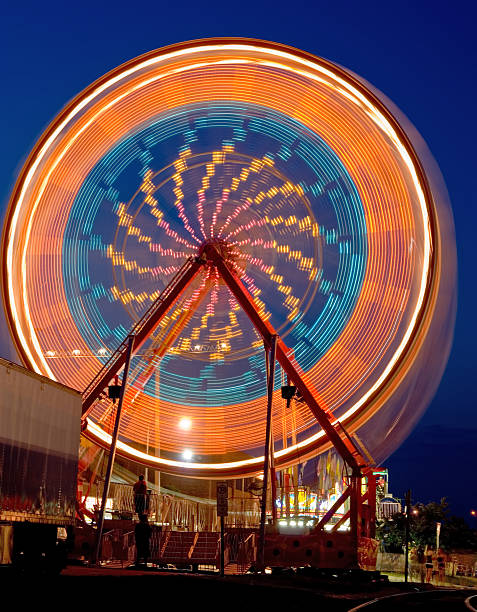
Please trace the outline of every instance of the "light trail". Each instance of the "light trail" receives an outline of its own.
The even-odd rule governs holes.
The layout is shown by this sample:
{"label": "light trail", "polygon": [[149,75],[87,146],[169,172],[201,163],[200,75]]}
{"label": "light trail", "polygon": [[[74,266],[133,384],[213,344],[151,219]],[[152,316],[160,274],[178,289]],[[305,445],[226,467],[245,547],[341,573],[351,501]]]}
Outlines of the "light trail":
{"label": "light trail", "polygon": [[[97,353],[100,347],[114,348],[186,259],[196,253],[202,240],[220,237],[227,241],[230,255],[264,317],[269,318],[294,351],[295,358],[329,410],[352,430],[378,414],[416,357],[410,348],[423,340],[426,324],[432,317],[436,294],[431,287],[439,281],[435,208],[417,158],[402,129],[375,96],[343,70],[323,60],[269,43],[225,41],[219,44],[199,42],[169,50],[159,50],[120,67],[78,96],[52,124],[30,157],[12,195],[4,237],[4,295],[14,339],[24,361],[34,369],[82,390],[106,358]],[[263,435],[265,377],[260,340],[220,279],[208,279],[213,287],[161,357],[160,390],[154,388],[146,361],[135,363],[140,388],[131,389],[135,410],[122,429],[123,454],[134,456],[146,443],[179,456],[184,447],[177,437],[177,423],[184,406],[195,427],[188,433],[195,460],[187,462],[187,471],[198,469],[197,456],[210,466],[217,456],[245,453],[258,455],[249,462],[219,461],[226,471],[259,464]],[[305,405],[296,405],[296,444],[277,451],[279,457],[313,454],[327,444]],[[277,445],[285,432],[291,437],[291,419],[282,418],[281,404],[274,421]],[[196,284],[179,308],[189,309],[202,289]],[[90,417],[101,424],[108,404],[99,402]],[[71,350],[79,350],[82,357],[72,374]],[[149,430],[160,410],[160,431]],[[171,460],[179,471],[185,462]]]}

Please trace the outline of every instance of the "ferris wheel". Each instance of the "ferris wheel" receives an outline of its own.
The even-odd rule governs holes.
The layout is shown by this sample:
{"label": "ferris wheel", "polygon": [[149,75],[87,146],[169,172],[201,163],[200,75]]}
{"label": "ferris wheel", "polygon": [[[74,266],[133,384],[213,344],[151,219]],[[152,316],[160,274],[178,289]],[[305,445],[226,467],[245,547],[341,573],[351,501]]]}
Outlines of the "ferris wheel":
{"label": "ferris wheel", "polygon": [[[379,95],[355,76],[328,61],[280,44],[244,39],[209,39],[178,44],[148,53],[113,70],[78,95],[54,120],[31,152],[12,194],[3,232],[3,296],[12,337],[25,365],[82,391],[189,258],[197,256],[207,243],[222,244],[264,321],[269,321],[289,348],[289,356],[316,391],[321,407],[352,435],[358,435],[375,462],[384,459],[413,427],[438,384],[449,350],[453,324],[454,246],[449,208],[434,185],[418,146]],[[118,454],[165,471],[201,476],[241,476],[262,470],[266,403],[266,371],[262,339],[217,271],[209,266],[179,298],[133,359]],[[273,416],[273,438],[278,468],[317,455],[331,445],[305,401],[285,402],[279,391],[286,378],[277,366]],[[86,435],[101,445],[110,435],[111,402],[103,398],[89,412]]]}

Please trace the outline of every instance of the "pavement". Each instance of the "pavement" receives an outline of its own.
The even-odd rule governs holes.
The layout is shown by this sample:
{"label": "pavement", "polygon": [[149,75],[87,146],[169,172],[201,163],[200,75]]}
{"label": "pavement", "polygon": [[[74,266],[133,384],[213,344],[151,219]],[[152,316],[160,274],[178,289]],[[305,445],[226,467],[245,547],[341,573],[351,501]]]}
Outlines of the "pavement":
{"label": "pavement", "polygon": [[[59,576],[53,577],[33,575],[10,578],[8,583],[1,580],[6,576],[0,576],[0,582],[16,595],[16,605],[28,604],[66,612],[70,608],[87,606],[110,611],[125,610],[131,607],[159,608],[165,605],[176,612],[201,610],[253,612],[262,612],[268,609],[277,609],[289,612],[317,609],[321,612],[346,612],[368,601],[392,595],[398,596],[404,593],[436,590],[431,586],[393,580],[389,582],[366,582],[362,580],[346,580],[297,575],[241,575],[220,577],[216,574],[206,575],[165,571],[149,568],[136,569],[106,566],[102,567],[68,566]],[[440,609],[436,603],[444,594],[444,589],[441,596],[435,595],[432,609]],[[459,602],[465,597],[463,590]]]}
{"label": "pavement", "polygon": [[221,578],[217,575],[202,575],[146,569],[136,569],[112,567],[91,568],[85,567],[67,567],[55,581],[58,586],[67,590],[85,589],[98,593],[93,600],[98,603],[102,598],[109,608],[115,603],[124,604],[126,596],[139,592],[147,594],[148,605],[153,605],[155,594],[160,593],[160,601],[164,598],[174,605],[174,610],[191,610],[214,609],[226,611],[237,610],[244,612],[262,611],[266,609],[279,609],[287,612],[310,609],[316,609],[322,612],[332,611],[343,612],[373,599],[420,590],[435,590],[431,585],[406,584],[402,581],[384,582],[368,582],[357,580],[329,579],[298,575],[238,575]]}
{"label": "pavement", "polygon": [[[445,576],[443,580],[441,581],[432,580],[429,585],[438,588],[447,588],[466,589],[470,588],[472,589],[477,588],[477,578],[462,576]],[[388,576],[390,582],[404,582],[404,574],[391,572],[382,572]],[[420,584],[422,587],[422,583],[412,583],[415,584]]]}

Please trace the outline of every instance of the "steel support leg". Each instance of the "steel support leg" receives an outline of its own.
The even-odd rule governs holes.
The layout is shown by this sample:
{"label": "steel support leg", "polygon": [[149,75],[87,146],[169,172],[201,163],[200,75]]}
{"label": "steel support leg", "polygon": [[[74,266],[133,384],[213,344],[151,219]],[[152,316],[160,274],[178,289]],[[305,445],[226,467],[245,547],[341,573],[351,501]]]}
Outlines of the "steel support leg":
{"label": "steel support leg", "polygon": [[271,341],[270,351],[268,363],[269,367],[267,393],[267,411],[266,428],[265,445],[262,495],[261,504],[261,513],[259,543],[259,567],[263,568],[264,564],[265,534],[266,508],[270,460],[271,421],[272,411],[275,367],[277,336],[273,335]]}
{"label": "steel support leg", "polygon": [[371,467],[367,473],[367,501],[369,509],[368,515],[368,519],[367,534],[369,538],[376,538],[376,479]]}
{"label": "steel support leg", "polygon": [[[274,440],[273,431],[273,415],[270,413],[270,425],[269,454],[270,490],[271,504],[271,511],[273,524],[275,524],[277,519],[277,509],[276,505],[277,491],[276,481],[275,458]],[[268,383],[270,371],[269,358],[269,353],[265,345],[266,359],[267,383],[267,390],[268,388]]]}
{"label": "steel support leg", "polygon": [[109,455],[101,505],[98,519],[96,548],[93,562],[97,563],[101,555],[102,536],[104,524],[104,518],[105,510],[116,452],[119,429],[121,418],[121,414],[125,393],[131,358],[133,353],[135,338],[134,334],[128,337],[128,345],[126,359],[122,381],[120,396],[117,409],[115,422]]}
{"label": "steel support leg", "polygon": [[[332,413],[323,409],[319,404],[316,398],[318,395],[316,390],[297,364],[292,362],[289,356],[291,352],[281,339],[277,338],[276,343],[276,358],[292,382],[299,390],[307,405],[338,452],[353,470],[360,471],[360,467],[367,464],[350,438],[345,435],[343,439],[332,423],[333,417]],[[263,339],[266,345],[271,346],[273,336],[276,336],[276,331],[259,310],[253,299],[233,269],[229,267],[224,259],[213,245],[207,245],[203,252],[214,263],[223,279],[240,304]]]}
{"label": "steel support leg", "polygon": [[360,525],[361,489],[361,475],[359,472],[353,471],[350,484],[350,529],[352,552],[352,565],[357,568],[358,566],[358,550],[360,530]]}

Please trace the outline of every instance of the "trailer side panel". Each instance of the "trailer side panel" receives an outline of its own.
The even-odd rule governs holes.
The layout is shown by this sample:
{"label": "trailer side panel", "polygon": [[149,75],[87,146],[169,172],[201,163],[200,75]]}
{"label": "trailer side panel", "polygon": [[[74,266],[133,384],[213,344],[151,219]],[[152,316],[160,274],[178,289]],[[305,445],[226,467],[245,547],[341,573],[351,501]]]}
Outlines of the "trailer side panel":
{"label": "trailer side panel", "polygon": [[71,389],[9,362],[0,359],[0,520],[25,520],[44,523],[63,524],[74,523],[75,508],[81,411],[81,394]]}

